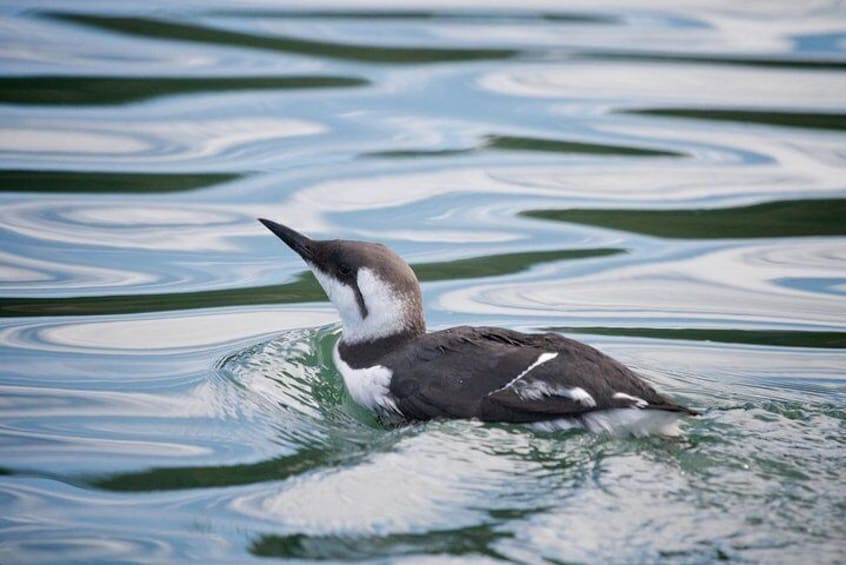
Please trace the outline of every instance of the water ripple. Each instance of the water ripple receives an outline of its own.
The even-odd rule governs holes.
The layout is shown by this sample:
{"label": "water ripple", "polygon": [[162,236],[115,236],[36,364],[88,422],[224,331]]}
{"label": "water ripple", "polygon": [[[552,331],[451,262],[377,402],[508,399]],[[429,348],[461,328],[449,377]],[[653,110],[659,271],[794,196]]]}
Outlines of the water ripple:
{"label": "water ripple", "polygon": [[83,163],[89,166],[112,167],[119,163],[137,167],[147,163],[195,163],[209,160],[235,162],[248,158],[243,153],[246,147],[259,141],[267,142],[292,137],[312,135],[326,131],[325,127],[317,123],[297,119],[242,117],[196,121],[173,119],[133,121],[88,120],[84,121],[58,117],[49,120],[30,118],[15,120],[5,120],[0,130],[0,159],[15,162],[17,166],[60,161],[66,163]]}
{"label": "water ripple", "polygon": [[0,284],[5,292],[23,290],[29,293],[46,288],[52,289],[59,285],[66,289],[89,287],[144,285],[153,282],[155,278],[148,273],[111,268],[82,265],[78,263],[65,263],[55,260],[41,260],[12,253],[0,252]]}
{"label": "water ripple", "polygon": [[[11,513],[7,523],[1,555],[11,563],[23,558],[26,562],[55,561],[57,551],[68,561],[98,561],[111,562],[137,559],[140,552],[155,560],[188,560],[198,552],[212,551],[219,555],[232,551],[232,542],[219,534],[208,531],[207,521],[200,518],[192,520],[185,515],[184,508],[201,508],[212,503],[198,499],[197,495],[163,497],[154,495],[134,500],[109,496],[44,479],[19,478],[0,484],[0,496]],[[126,520],[128,510],[138,521],[131,525]],[[50,512],[55,507],[63,508],[61,513]],[[159,516],[140,518],[152,512]]]}
{"label": "water ripple", "polygon": [[288,328],[300,327],[302,318],[306,318],[312,323],[325,323],[335,319],[335,314],[327,311],[265,308],[259,311],[206,312],[191,316],[169,317],[142,316],[132,319],[124,318],[96,321],[58,323],[46,321],[8,323],[0,332],[0,343],[7,347],[57,352],[72,352],[105,355],[122,355],[134,352],[144,352],[148,354],[194,350],[227,344]]}
{"label": "water ripple", "polygon": [[[23,0],[0,8],[0,243],[0,446],[0,562],[48,562],[329,560],[440,561],[842,561],[846,343],[843,233],[845,74],[842,7],[837,2],[668,5],[646,0],[608,8],[579,0],[566,11],[539,0],[486,7],[464,0],[382,9],[356,2],[318,9],[213,1],[101,3]],[[451,420],[388,428],[351,400],[330,358],[339,333],[335,313],[300,261],[254,220],[271,217],[319,238],[364,238],[386,242],[412,263],[422,282],[430,328],[479,323],[574,334],[635,369],[662,392],[705,413],[683,421],[683,439],[623,439],[578,433],[539,433],[517,426]]]}
{"label": "water ripple", "polygon": [[18,235],[43,242],[52,242],[58,245],[72,244],[92,247],[117,248],[128,251],[134,249],[189,251],[233,249],[229,239],[236,235],[249,233],[245,226],[252,228],[255,221],[253,212],[259,209],[232,210],[220,205],[181,207],[144,205],[140,202],[133,206],[119,205],[127,200],[115,198],[116,206],[103,201],[83,203],[74,200],[24,201],[6,205],[0,212],[0,221],[5,229]]}
{"label": "water ripple", "polygon": [[[574,320],[599,319],[623,325],[653,324],[657,326],[683,324],[688,327],[718,323],[740,327],[758,324],[798,328],[839,329],[846,313],[841,304],[833,304],[829,296],[774,284],[772,280],[796,274],[808,275],[804,266],[794,268],[766,260],[770,253],[781,253],[774,249],[794,249],[794,254],[808,255],[816,258],[829,257],[835,243],[822,240],[806,243],[781,242],[754,246],[707,248],[688,257],[688,251],[646,263],[635,263],[562,280],[504,284],[493,283],[446,292],[438,297],[438,308],[472,313],[526,315]],[[819,266],[811,276],[840,276],[843,271],[842,261],[835,260]]]}
{"label": "water ripple", "polygon": [[[846,87],[846,77],[841,73],[813,70],[785,69],[752,69],[704,64],[667,63],[663,64],[644,62],[638,64],[594,61],[563,65],[523,66],[517,69],[496,70],[481,78],[479,83],[482,88],[514,97],[589,99],[596,101],[618,101],[627,104],[653,104],[680,103],[686,105],[713,105],[726,104],[750,107],[766,106],[776,109],[780,106],[797,104],[806,107],[843,109],[842,93]],[[721,88],[712,88],[717,83]]]}

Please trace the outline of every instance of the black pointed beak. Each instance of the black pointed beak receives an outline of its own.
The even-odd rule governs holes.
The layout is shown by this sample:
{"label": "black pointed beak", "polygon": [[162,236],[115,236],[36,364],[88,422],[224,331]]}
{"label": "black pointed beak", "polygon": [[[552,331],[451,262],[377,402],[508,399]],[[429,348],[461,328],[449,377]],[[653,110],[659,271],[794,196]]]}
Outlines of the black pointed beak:
{"label": "black pointed beak", "polygon": [[288,227],[266,219],[258,218],[259,221],[305,260],[310,261],[313,255],[315,242],[302,234]]}

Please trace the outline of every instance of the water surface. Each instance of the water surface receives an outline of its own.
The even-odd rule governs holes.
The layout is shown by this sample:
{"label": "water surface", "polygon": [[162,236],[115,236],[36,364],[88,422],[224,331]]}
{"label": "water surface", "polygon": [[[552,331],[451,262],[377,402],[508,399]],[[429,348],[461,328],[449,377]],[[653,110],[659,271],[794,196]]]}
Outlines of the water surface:
{"label": "water surface", "polygon": [[[846,14],[838,3],[738,5],[716,1],[685,6],[647,1],[620,4],[519,2],[488,8],[472,3],[418,2],[400,7],[352,1],[308,6],[218,1],[97,3],[20,2],[0,8],[0,559],[3,563],[116,562],[263,562],[272,557],[312,560],[511,562],[834,562],[846,560],[846,183]],[[433,422],[388,430],[350,400],[330,359],[339,331],[336,315],[304,265],[254,220],[259,215],[292,225],[313,236],[379,240],[401,253],[420,275],[430,329],[478,323],[572,335],[616,356],[670,396],[706,413],[684,424],[684,439],[617,439],[574,432],[552,434],[472,421]]]}

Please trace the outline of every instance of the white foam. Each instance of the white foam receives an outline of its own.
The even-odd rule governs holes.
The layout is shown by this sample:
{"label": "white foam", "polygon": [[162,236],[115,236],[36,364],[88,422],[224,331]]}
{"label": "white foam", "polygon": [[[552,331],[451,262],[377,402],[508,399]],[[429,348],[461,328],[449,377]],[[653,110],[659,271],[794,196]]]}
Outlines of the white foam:
{"label": "white foam", "polygon": [[632,435],[636,437],[643,437],[651,435],[677,436],[681,433],[677,423],[681,413],[658,410],[643,410],[635,408],[620,408],[591,412],[582,416],[585,426],[594,433],[605,432],[615,436]]}
{"label": "white foam", "polygon": [[554,431],[584,428],[594,433],[605,433],[617,437],[629,436],[642,437],[655,435],[659,436],[674,437],[681,434],[678,423],[682,413],[657,410],[643,410],[636,408],[623,408],[594,411],[575,417],[562,418],[529,424],[532,428],[541,431]]}

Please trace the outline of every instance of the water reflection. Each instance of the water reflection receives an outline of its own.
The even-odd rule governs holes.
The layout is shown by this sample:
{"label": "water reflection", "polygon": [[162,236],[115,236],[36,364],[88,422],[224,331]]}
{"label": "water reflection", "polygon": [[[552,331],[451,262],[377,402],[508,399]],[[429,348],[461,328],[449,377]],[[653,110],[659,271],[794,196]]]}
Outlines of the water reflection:
{"label": "water reflection", "polygon": [[829,255],[833,243],[823,240],[804,242],[761,243],[755,246],[696,247],[653,258],[648,262],[634,261],[561,280],[502,284],[488,283],[446,292],[438,298],[439,308],[470,313],[531,316],[540,319],[553,317],[566,320],[569,327],[582,325],[576,321],[601,320],[621,326],[640,327],[647,321],[654,327],[681,325],[687,328],[718,324],[747,330],[752,322],[776,329],[794,329],[839,330],[846,311],[841,303],[832,303],[830,296],[785,287],[772,282],[793,272],[789,266],[766,259],[777,248],[792,248],[797,253],[820,260],[817,273],[805,273],[838,277],[843,270],[839,254]]}
{"label": "water reflection", "polygon": [[364,536],[347,536],[339,535],[315,536],[296,534],[284,536],[274,535],[263,535],[249,547],[250,553],[260,557],[272,557],[290,559],[333,560],[384,559],[394,559],[402,557],[413,557],[419,559],[430,553],[459,557],[463,560],[482,557],[497,559],[506,558],[494,549],[494,545],[501,539],[513,537],[514,533],[501,531],[493,524],[481,525],[418,533],[395,534]]}
{"label": "water reflection", "polygon": [[[185,519],[185,511],[192,508],[197,511],[214,509],[214,500],[200,500],[195,496],[158,496],[151,494],[143,499],[129,500],[101,494],[47,479],[13,478],[0,485],[0,495],[6,508],[12,511],[6,522],[14,535],[5,540],[4,550],[16,556],[25,555],[33,560],[54,561],[58,551],[67,560],[112,562],[132,559],[142,553],[154,559],[184,560],[197,551],[212,551],[221,556],[232,550],[232,542],[217,533],[209,533],[207,521]],[[48,519],[26,519],[33,516],[41,517],[52,508],[62,508],[61,514]],[[141,518],[153,510],[161,515],[154,519]],[[137,518],[134,525],[127,524],[127,511]],[[95,516],[98,523],[89,522]]]}
{"label": "water reflection", "polygon": [[[503,457],[485,450],[486,439],[494,435],[508,442],[521,440],[506,432],[489,429],[472,431],[473,423],[428,426],[425,434],[421,428],[400,433],[390,450],[372,452],[367,459],[358,464],[309,474],[290,482],[273,492],[238,498],[232,502],[237,511],[274,521],[282,527],[316,535],[333,532],[341,535],[447,529],[476,523],[483,515],[482,509],[509,505],[507,500],[498,501],[491,495],[508,482],[532,482],[533,468],[538,469],[540,465],[514,457]],[[416,485],[412,492],[407,488],[410,484]]]}
{"label": "water reflection", "polygon": [[685,154],[669,151],[640,147],[633,147],[583,142],[510,136],[488,135],[484,136],[478,148],[431,150],[397,150],[370,152],[363,155],[371,157],[399,158],[434,157],[451,157],[476,151],[491,150],[516,151],[527,151],[548,153],[629,156],[640,156],[681,157]]}
{"label": "water reflection", "polygon": [[627,113],[649,116],[675,117],[702,120],[737,122],[773,125],[798,128],[806,128],[839,131],[846,129],[846,115],[830,113],[791,112],[744,110],[706,109],[656,108],[649,108],[645,109],[631,110]]}
{"label": "water reflection", "polygon": [[[119,314],[215,307],[326,301],[326,295],[309,271],[298,273],[294,282],[278,285],[186,293],[56,298],[0,298],[0,316],[87,315]],[[412,266],[422,282],[431,281],[503,276],[520,272],[542,262],[600,257],[622,253],[623,249],[582,249],[517,253],[471,258],[445,262],[416,264]]]}
{"label": "water reflection", "polygon": [[223,206],[194,206],[181,209],[169,206],[152,207],[140,205],[126,207],[124,199],[115,199],[116,206],[107,206],[105,200],[89,205],[64,198],[47,203],[39,201],[24,201],[4,207],[0,212],[0,217],[7,231],[29,239],[58,246],[70,243],[80,246],[104,248],[163,250],[168,249],[185,252],[206,250],[211,251],[233,249],[233,244],[228,238],[250,232],[245,226],[252,226],[254,216],[245,218],[241,213],[226,210]]}
{"label": "water reflection", "polygon": [[764,330],[683,328],[625,327],[576,327],[547,327],[545,331],[554,331],[559,333],[643,337],[670,340],[699,341],[792,347],[832,348],[839,349],[846,348],[846,332],[793,331],[768,329]]}
{"label": "water reflection", "polygon": [[753,108],[761,105],[775,109],[783,105],[838,109],[842,107],[842,93],[846,87],[846,78],[842,73],[800,68],[772,68],[750,69],[737,66],[710,65],[708,59],[688,60],[682,57],[666,57],[667,63],[659,64],[648,56],[620,55],[621,59],[644,60],[638,64],[609,60],[608,54],[601,54],[588,62],[576,62],[565,65],[522,66],[516,69],[496,70],[482,77],[479,82],[483,88],[514,97],[578,99],[587,98],[597,103],[603,101],[622,103],[628,105],[667,103],[702,105],[728,104]]}
{"label": "water reflection", "polygon": [[192,190],[234,180],[241,176],[236,174],[216,174],[196,173],[190,174],[168,173],[126,173],[92,172],[57,170],[53,171],[37,170],[1,170],[0,175],[0,192],[79,193],[148,193]]}
{"label": "water reflection", "polygon": [[[570,12],[525,2],[485,9],[467,2],[396,9],[352,5],[322,10],[220,2],[101,5],[49,6],[26,0],[0,10],[0,201],[0,243],[0,444],[6,447],[0,471],[0,561],[247,561],[268,557],[314,559],[463,560],[836,561],[841,556],[844,389],[843,92],[842,10],[836,3],[724,6],[709,2],[672,9],[645,1],[612,8],[577,3]],[[614,439],[577,433],[539,434],[516,426],[441,421],[389,430],[350,400],[331,362],[337,316],[300,262],[254,222],[257,216],[276,218],[319,238],[364,238],[386,242],[411,261],[423,281],[430,327],[486,324],[574,333],[625,362],[674,399],[704,409],[680,441]]]}
{"label": "water reflection", "polygon": [[722,239],[846,235],[846,225],[842,220],[846,215],[846,200],[838,199],[779,201],[734,208],[669,210],[595,210],[577,209],[555,210],[530,210],[523,213],[527,217],[591,225],[634,232],[658,237],[696,239]]}
{"label": "water reflection", "polygon": [[77,263],[69,263],[56,260],[41,260],[16,254],[0,252],[0,282],[5,292],[26,291],[30,293],[44,289],[54,289],[59,283],[66,289],[86,287],[124,286],[149,284],[154,281],[154,277],[148,273],[112,268],[89,266]]}
{"label": "water reflection", "polygon": [[368,84],[367,80],[355,77],[321,76],[246,77],[230,78],[183,78],[159,77],[154,79],[127,77],[81,77],[37,76],[22,78],[0,78],[0,102],[23,104],[54,104],[71,105],[94,104],[115,104],[132,102],[166,95],[245,90],[288,90],[295,89],[360,87]]}
{"label": "water reflection", "polygon": [[580,24],[603,24],[618,23],[620,18],[607,14],[584,12],[567,12],[561,11],[549,12],[521,11],[510,9],[480,10],[463,7],[448,10],[428,9],[412,9],[392,10],[375,7],[366,8],[305,10],[301,9],[222,9],[210,11],[213,15],[258,19],[274,19],[359,20],[363,20],[367,23],[377,20],[425,20],[460,21],[471,25],[478,24],[484,25],[509,23],[515,21],[524,21],[542,23],[546,21]]}
{"label": "water reflection", "polygon": [[189,351],[229,343],[294,327],[300,327],[304,318],[313,323],[324,324],[336,319],[335,314],[329,311],[288,309],[282,310],[270,307],[259,310],[249,310],[209,312],[180,317],[151,317],[63,323],[16,320],[6,324],[0,333],[0,343],[7,347],[33,348],[43,351],[96,353],[102,355],[119,355],[136,351],[148,354],[167,351]]}
{"label": "water reflection", "polygon": [[346,44],[328,41],[315,41],[298,37],[266,36],[237,32],[191,24],[137,17],[115,17],[62,13],[51,13],[50,17],[57,19],[150,38],[207,43],[278,51],[284,53],[315,56],[330,59],[339,59],[349,61],[402,64],[413,64],[464,61],[505,59],[515,56],[517,52],[509,49],[478,48],[474,49],[421,47],[387,47],[372,45]]}
{"label": "water reflection", "polygon": [[163,162],[200,161],[216,159],[230,160],[234,154],[243,159],[238,148],[250,143],[317,134],[327,129],[321,124],[299,119],[240,117],[206,120],[201,122],[176,118],[136,121],[121,119],[82,121],[68,118],[6,120],[0,130],[0,145],[4,158],[32,164],[59,161],[66,163],[78,162],[114,166],[116,160],[125,159],[137,166],[147,162]]}

